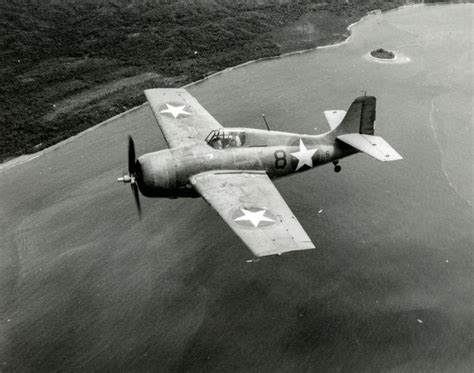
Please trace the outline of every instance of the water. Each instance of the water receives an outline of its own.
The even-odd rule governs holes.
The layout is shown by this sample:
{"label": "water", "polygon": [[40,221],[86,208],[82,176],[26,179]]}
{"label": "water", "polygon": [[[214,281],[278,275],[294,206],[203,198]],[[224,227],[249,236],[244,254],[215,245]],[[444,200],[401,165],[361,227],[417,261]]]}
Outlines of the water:
{"label": "water", "polygon": [[[3,172],[0,186],[3,241],[0,245],[1,362],[5,370],[40,369],[113,370],[316,371],[468,371],[472,370],[472,196],[472,33],[473,5],[414,7],[370,17],[353,29],[352,41],[341,46],[249,65],[220,75],[188,89],[225,126],[263,127],[261,112],[275,129],[306,133],[321,133],[327,130],[323,114],[325,109],[347,109],[353,99],[364,91],[378,98],[376,131],[405,157],[404,161],[382,164],[362,154],[342,160],[342,173],[335,174],[330,165],[276,182],[276,186],[319,249],[247,263],[250,253],[203,200],[142,200],[144,220],[138,225],[130,191],[114,181],[126,166],[126,134],[133,133],[139,153],[165,146],[147,106],[32,161]],[[381,47],[397,51],[409,57],[412,63],[395,65],[373,63],[364,58],[368,51]]]}

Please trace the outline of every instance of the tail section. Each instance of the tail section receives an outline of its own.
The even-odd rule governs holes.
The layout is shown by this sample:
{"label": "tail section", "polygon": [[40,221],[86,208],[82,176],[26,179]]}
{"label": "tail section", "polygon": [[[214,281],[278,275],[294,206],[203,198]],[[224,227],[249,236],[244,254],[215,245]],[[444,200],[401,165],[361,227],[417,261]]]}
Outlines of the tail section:
{"label": "tail section", "polygon": [[377,136],[353,133],[354,134],[345,134],[337,136],[337,139],[349,145],[358,150],[367,154],[380,161],[392,161],[402,159],[404,158],[397,152],[381,137]]}
{"label": "tail section", "polygon": [[381,161],[392,161],[402,159],[402,156],[391,147],[382,137],[374,136],[374,130],[376,115],[376,98],[372,96],[363,96],[355,99],[338,127],[334,129],[337,139],[351,146],[356,149],[369,155]]}
{"label": "tail section", "polygon": [[374,133],[374,124],[376,117],[376,98],[372,96],[362,96],[355,99],[351,105],[340,125],[336,134],[355,133],[373,135]]}

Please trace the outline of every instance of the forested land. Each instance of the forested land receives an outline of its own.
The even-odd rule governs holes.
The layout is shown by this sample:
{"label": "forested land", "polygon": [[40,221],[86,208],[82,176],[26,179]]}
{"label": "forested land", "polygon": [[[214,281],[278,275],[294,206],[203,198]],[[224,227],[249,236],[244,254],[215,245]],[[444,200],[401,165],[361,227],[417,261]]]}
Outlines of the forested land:
{"label": "forested land", "polygon": [[334,42],[348,37],[346,27],[374,8],[385,10],[407,3],[400,0],[347,1],[223,0],[139,1],[88,0],[78,1],[61,0],[24,1],[0,1],[0,89],[1,161],[22,154],[34,152],[60,141],[108,118],[144,102],[143,89],[155,87],[178,87],[223,69],[247,61]]}

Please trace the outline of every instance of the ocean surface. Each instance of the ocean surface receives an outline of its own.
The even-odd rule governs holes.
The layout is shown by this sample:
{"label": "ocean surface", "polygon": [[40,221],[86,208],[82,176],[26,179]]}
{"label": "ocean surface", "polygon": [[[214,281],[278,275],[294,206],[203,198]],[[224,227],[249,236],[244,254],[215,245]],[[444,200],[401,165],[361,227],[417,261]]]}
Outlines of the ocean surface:
{"label": "ocean surface", "polygon": [[[144,106],[28,162],[0,171],[0,371],[279,371],[284,372],[321,371],[471,372],[474,364],[473,327],[473,99],[473,5],[415,6],[368,17],[353,28],[351,40],[341,45],[238,67],[190,87],[189,91],[226,127],[239,126],[263,128],[262,112],[274,129],[303,133],[324,133],[328,128],[322,111],[329,109],[347,109],[354,98],[366,93],[377,97],[377,132],[405,157],[402,161],[381,163],[361,153],[341,161],[342,173],[336,174],[330,164],[274,183],[318,249],[248,262],[252,254],[203,200],[166,200],[142,198],[143,220],[139,223],[130,189],[114,181],[126,170],[127,134],[133,134],[138,154],[166,147],[148,106]],[[375,48],[391,49],[410,59],[408,63],[395,64],[371,62],[365,55]]]}

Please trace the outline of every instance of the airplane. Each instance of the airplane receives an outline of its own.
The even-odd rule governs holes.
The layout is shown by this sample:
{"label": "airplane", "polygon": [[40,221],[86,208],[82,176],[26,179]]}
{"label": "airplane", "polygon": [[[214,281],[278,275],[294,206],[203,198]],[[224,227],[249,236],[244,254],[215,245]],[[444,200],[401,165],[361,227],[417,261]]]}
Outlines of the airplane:
{"label": "airplane", "polygon": [[376,108],[376,98],[372,96],[362,96],[355,99],[348,110],[328,110],[324,112],[330,128],[329,132],[318,135],[307,135],[271,130],[266,121],[267,129],[239,128],[224,128],[186,89],[158,88],[144,91],[168,147],[136,158],[134,141],[129,135],[128,164],[128,173],[117,179],[121,182],[130,183],[138,211],[141,217],[139,191],[143,196],[160,198],[202,197],[224,220],[256,257],[279,255],[292,251],[314,249],[313,243],[273,184],[272,180],[306,171],[329,162],[333,163],[335,172],[341,172],[340,159],[359,152],[365,153],[380,161],[395,161],[403,158],[382,138],[374,135]]}

